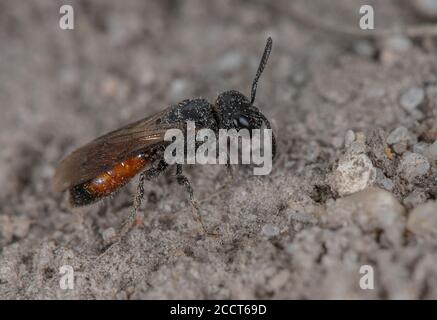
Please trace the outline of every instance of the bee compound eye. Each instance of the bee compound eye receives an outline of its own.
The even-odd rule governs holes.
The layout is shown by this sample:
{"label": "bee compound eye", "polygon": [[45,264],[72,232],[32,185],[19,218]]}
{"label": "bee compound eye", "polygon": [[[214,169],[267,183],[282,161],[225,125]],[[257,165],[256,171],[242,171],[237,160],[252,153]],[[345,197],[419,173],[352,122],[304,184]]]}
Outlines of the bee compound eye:
{"label": "bee compound eye", "polygon": [[244,116],[240,116],[238,120],[238,121],[240,125],[241,126],[247,128],[249,127],[249,122],[248,118]]}

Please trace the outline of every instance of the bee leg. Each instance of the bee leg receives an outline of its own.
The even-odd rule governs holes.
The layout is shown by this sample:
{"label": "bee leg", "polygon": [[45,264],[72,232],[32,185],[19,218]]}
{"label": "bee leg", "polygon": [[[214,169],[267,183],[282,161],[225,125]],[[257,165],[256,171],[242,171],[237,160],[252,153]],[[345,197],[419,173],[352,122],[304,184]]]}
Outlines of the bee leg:
{"label": "bee leg", "polygon": [[164,161],[160,161],[156,168],[151,168],[141,173],[140,176],[136,194],[134,200],[134,209],[136,212],[139,208],[142,202],[142,200],[144,196],[144,183],[146,180],[148,181],[152,180],[160,175],[160,173],[164,171],[167,167],[168,166]]}
{"label": "bee leg", "polygon": [[182,165],[177,163],[176,168],[177,169],[176,176],[177,182],[182,186],[184,186],[187,193],[188,193],[191,205],[195,214],[204,234],[208,234],[208,233],[203,222],[199,209],[199,205],[197,201],[194,197],[193,190],[190,183],[188,179],[182,172]]}
{"label": "bee leg", "polygon": [[130,220],[134,222],[132,223],[137,226],[142,226],[143,224],[143,215],[138,213],[138,209],[140,208],[142,201],[144,197],[144,182],[146,179],[146,174],[148,173],[142,172],[140,175],[136,193],[134,199],[133,205],[133,209],[130,218]]}
{"label": "bee leg", "polygon": [[219,194],[228,189],[230,184],[233,182],[235,177],[234,174],[233,168],[230,162],[229,152],[228,154],[227,152],[227,161],[225,165],[226,167],[227,174],[227,178],[225,184],[222,186],[211,195],[212,196],[218,195]]}
{"label": "bee leg", "polygon": [[201,203],[202,203],[211,199],[219,195],[228,190],[235,177],[233,169],[230,163],[229,152],[227,155],[227,161],[226,165],[227,173],[227,180],[223,185],[213,192],[199,201]]}
{"label": "bee leg", "polygon": [[125,222],[122,225],[120,233],[121,236],[125,234],[134,226],[139,226],[143,225],[143,215],[138,213],[138,211],[141,205],[142,201],[144,197],[144,182],[149,181],[157,177],[160,173],[164,171],[168,165],[163,161],[158,164],[157,168],[151,168],[141,173],[139,177],[139,183],[138,181],[137,191],[134,198],[133,208]]}
{"label": "bee leg", "polygon": [[119,233],[119,236],[122,237],[135,225],[139,226],[143,225],[143,218],[138,213],[138,209],[140,208],[144,194],[144,182],[146,179],[146,172],[142,172],[139,177],[139,183],[138,181],[137,191],[134,198],[133,207],[125,221],[121,225]]}
{"label": "bee leg", "polygon": [[227,155],[227,161],[226,166],[228,177],[228,183],[227,181],[226,185],[234,180],[234,175],[232,165],[230,163],[230,157],[228,152]]}

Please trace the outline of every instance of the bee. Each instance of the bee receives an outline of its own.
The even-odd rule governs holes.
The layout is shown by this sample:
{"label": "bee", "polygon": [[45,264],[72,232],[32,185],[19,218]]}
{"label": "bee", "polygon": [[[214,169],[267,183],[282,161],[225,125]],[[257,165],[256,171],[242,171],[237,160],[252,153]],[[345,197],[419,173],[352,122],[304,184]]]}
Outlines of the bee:
{"label": "bee", "polygon": [[[251,88],[251,100],[240,92],[232,90],[221,93],[213,105],[204,99],[193,99],[185,100],[162,111],[99,137],[68,155],[57,167],[53,180],[53,189],[58,192],[69,191],[71,205],[75,207],[89,205],[113,194],[139,173],[140,177],[133,205],[135,213],[140,206],[144,193],[143,185],[145,181],[151,180],[163,172],[169,167],[164,158],[164,151],[169,142],[164,140],[165,133],[169,129],[183,129],[187,121],[193,121],[197,128],[208,128],[218,133],[219,129],[260,129],[263,125],[271,130],[270,122],[254,105],[258,82],[268,60],[272,47],[272,40],[269,36]],[[179,185],[183,185],[205,231],[190,182],[183,173],[182,164],[176,164],[176,178]],[[272,153],[274,158],[276,148],[275,137],[272,133]]]}

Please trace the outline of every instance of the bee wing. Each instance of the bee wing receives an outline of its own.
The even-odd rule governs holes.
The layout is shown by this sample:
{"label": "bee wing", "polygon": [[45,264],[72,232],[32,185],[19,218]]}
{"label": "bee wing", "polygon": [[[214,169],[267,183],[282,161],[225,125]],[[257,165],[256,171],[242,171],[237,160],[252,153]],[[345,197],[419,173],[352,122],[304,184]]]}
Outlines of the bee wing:
{"label": "bee wing", "polygon": [[73,152],[60,163],[53,179],[53,189],[56,191],[64,191],[74,186],[92,179],[120,162],[129,158],[140,152],[144,152],[148,150],[152,147],[164,141],[165,132],[169,129],[174,128],[179,128],[178,124],[160,124],[159,119],[169,111],[167,109],[150,117],[145,118],[114,131],[108,133],[94,140]]}

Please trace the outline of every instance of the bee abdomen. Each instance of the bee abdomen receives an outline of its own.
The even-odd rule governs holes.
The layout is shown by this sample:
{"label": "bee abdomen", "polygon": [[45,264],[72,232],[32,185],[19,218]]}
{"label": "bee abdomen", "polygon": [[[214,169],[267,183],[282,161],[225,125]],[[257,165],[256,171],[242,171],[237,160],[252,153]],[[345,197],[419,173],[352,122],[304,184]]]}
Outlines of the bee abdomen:
{"label": "bee abdomen", "polygon": [[88,181],[70,188],[70,201],[73,206],[81,206],[88,205],[108,196],[126,184],[140,171],[150,162],[144,154],[140,154],[138,155],[123,161],[116,165],[112,168],[102,173],[96,177]]}

